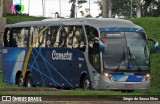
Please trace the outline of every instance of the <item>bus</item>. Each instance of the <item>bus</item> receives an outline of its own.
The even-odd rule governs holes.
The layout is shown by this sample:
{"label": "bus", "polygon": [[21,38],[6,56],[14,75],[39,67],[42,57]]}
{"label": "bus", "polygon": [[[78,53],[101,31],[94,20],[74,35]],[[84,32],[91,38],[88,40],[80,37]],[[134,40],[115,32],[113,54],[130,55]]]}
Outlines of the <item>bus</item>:
{"label": "bus", "polygon": [[[57,88],[70,88],[68,89],[82,88],[86,90],[89,89],[95,89],[99,90],[106,89],[134,90],[135,89],[148,89],[150,86],[150,81],[151,77],[150,70],[150,52],[148,39],[145,32],[143,28],[134,24],[130,21],[121,19],[101,18],[94,19],[90,18],[87,19],[83,18],[72,18],[68,19],[47,19],[40,21],[33,21],[23,22],[12,24],[5,25],[6,26],[3,38],[2,61],[2,65],[3,81],[10,84],[16,84],[20,86],[32,87],[33,86],[51,86]],[[154,49],[157,53],[159,45],[158,42],[154,41]]]}

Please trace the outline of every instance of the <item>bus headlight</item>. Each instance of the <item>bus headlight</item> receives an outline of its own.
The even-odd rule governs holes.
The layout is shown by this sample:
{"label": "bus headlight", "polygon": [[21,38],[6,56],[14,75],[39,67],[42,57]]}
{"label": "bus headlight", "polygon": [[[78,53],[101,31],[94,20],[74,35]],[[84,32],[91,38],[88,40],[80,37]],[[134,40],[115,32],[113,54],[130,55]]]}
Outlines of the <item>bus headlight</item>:
{"label": "bus headlight", "polygon": [[142,80],[142,82],[148,80],[150,78],[150,74],[146,74]]}
{"label": "bus headlight", "polygon": [[114,80],[113,76],[112,75],[108,73],[104,73],[104,76],[108,77],[110,80]]}

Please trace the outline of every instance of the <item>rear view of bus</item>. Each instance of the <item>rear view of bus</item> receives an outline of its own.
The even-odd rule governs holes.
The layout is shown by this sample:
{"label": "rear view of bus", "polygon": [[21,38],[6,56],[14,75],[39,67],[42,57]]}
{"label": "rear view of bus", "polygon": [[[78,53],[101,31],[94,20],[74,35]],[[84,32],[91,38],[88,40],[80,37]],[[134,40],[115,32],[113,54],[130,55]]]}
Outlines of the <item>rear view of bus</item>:
{"label": "rear view of bus", "polygon": [[141,27],[135,25],[135,27],[118,27],[100,28],[101,35],[100,33],[101,40],[104,45],[105,48],[103,54],[102,52],[103,69],[102,80],[101,84],[103,89],[125,89],[129,90],[138,89],[145,89],[149,88],[150,84],[150,55],[148,41],[146,35],[144,31]]}

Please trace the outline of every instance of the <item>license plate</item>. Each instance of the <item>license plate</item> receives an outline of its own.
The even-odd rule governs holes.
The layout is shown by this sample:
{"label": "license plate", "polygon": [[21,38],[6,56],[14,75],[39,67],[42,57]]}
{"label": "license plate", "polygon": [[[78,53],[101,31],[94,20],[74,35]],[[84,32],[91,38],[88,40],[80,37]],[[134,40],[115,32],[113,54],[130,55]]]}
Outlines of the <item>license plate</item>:
{"label": "license plate", "polygon": [[131,84],[125,84],[124,88],[125,87],[127,89],[133,88],[133,85]]}

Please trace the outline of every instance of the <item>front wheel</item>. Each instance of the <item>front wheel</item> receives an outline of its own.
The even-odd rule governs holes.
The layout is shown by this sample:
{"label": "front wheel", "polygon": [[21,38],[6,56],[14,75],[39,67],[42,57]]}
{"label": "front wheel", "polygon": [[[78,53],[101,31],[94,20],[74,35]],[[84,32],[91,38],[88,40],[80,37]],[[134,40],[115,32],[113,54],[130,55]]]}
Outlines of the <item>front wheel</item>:
{"label": "front wheel", "polygon": [[83,84],[82,88],[83,86],[83,90],[87,90],[91,89],[90,82],[89,78],[87,76],[85,77],[84,77],[82,86]]}
{"label": "front wheel", "polygon": [[26,79],[25,83],[26,87],[32,87],[32,77],[31,73],[29,73],[26,78]]}

